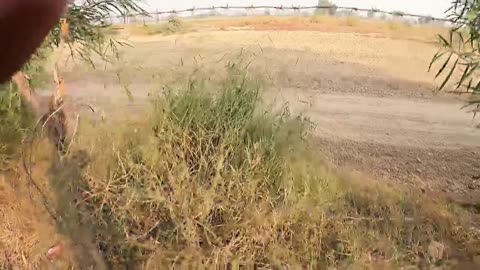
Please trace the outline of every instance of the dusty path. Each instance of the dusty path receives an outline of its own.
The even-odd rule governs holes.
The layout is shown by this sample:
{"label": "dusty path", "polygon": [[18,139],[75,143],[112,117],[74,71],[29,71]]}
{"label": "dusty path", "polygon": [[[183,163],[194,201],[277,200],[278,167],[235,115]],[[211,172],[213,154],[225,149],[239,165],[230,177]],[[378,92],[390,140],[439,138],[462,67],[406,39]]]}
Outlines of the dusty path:
{"label": "dusty path", "polygon": [[284,89],[280,94],[286,100],[293,104],[297,103],[294,107],[297,111],[304,112],[318,125],[316,132],[316,136],[340,140],[345,140],[421,148],[452,148],[475,146],[480,146],[480,131],[474,127],[475,123],[470,115],[460,109],[462,103],[435,99],[424,100],[378,97],[371,97],[347,94],[343,95],[325,94],[316,94],[315,91],[301,92],[289,89]]}
{"label": "dusty path", "polygon": [[317,126],[315,133],[319,150],[337,165],[349,167],[375,179],[386,179],[401,183],[411,184],[426,190],[441,190],[447,192],[469,192],[480,188],[480,131],[475,126],[472,118],[463,111],[459,110],[461,103],[437,98],[427,100],[357,96],[353,95],[311,94],[286,91],[282,95],[294,105],[297,111],[305,112]]}

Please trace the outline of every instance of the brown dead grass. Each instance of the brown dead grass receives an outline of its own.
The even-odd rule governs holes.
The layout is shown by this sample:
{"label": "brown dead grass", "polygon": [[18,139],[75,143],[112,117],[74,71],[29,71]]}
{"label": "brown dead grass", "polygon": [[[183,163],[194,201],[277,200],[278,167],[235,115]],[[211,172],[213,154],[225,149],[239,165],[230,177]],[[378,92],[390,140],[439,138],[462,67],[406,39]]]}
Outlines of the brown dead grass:
{"label": "brown dead grass", "polygon": [[[58,261],[53,264],[49,262],[46,256],[48,249],[52,246],[62,242],[66,244],[66,239],[61,236],[58,232],[55,224],[42,204],[42,200],[39,194],[27,180],[26,175],[19,170],[10,170],[6,172],[0,172],[0,210],[0,248],[0,269],[48,269],[49,265],[59,267],[66,270],[69,263],[64,263],[67,261]],[[40,162],[36,169],[38,173],[36,176],[43,176],[36,179],[40,187],[46,191],[49,184],[45,171],[49,167],[44,163]],[[69,255],[64,254],[66,258]]]}
{"label": "brown dead grass", "polygon": [[[46,138],[33,143],[31,165],[27,160],[27,165],[31,170],[31,177],[24,170],[24,161],[20,158],[16,164],[13,160],[8,168],[0,167],[0,270],[23,269],[27,270],[48,269],[106,269],[99,257],[97,247],[92,245],[93,237],[87,225],[83,224],[71,207],[71,199],[68,192],[59,192],[58,187],[59,183],[52,180],[52,173],[58,161],[54,158],[56,151]],[[50,248],[61,246],[60,252],[54,257],[50,258],[46,255]],[[61,178],[63,185],[70,186],[69,177]],[[27,143],[22,147],[27,147]],[[94,264],[95,268],[91,268]]]}

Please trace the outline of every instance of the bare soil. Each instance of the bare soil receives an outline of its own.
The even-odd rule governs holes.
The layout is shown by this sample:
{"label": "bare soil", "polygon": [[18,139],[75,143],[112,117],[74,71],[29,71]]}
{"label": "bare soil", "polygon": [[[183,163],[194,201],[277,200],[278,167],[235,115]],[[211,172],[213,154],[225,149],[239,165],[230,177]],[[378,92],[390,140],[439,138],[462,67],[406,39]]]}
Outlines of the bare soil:
{"label": "bare soil", "polygon": [[432,190],[448,192],[469,192],[480,188],[480,162],[480,143],[478,139],[478,131],[470,116],[460,110],[461,103],[438,97],[407,98],[363,96],[315,93],[305,94],[290,90],[283,93],[285,99],[297,104],[296,110],[305,112],[317,126],[315,133],[319,150],[335,164],[362,172],[368,176],[379,180],[383,179],[416,186],[426,190]]}

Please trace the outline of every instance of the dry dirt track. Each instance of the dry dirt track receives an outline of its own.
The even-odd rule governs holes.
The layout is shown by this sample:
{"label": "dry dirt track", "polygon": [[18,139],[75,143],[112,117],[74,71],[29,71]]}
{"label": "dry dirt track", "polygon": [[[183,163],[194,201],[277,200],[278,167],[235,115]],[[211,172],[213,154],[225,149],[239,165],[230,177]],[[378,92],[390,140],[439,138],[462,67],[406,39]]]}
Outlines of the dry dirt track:
{"label": "dry dirt track", "polygon": [[[452,97],[436,96],[431,93],[435,88],[431,75],[425,72],[429,61],[436,49],[434,45],[415,41],[395,40],[374,36],[343,33],[339,34],[311,32],[269,32],[230,31],[220,32],[195,33],[179,36],[160,36],[133,38],[136,46],[123,52],[124,63],[113,70],[128,73],[129,89],[136,97],[136,103],[144,104],[143,99],[152,88],[151,83],[179,80],[174,74],[194,66],[197,61],[208,62],[212,71],[222,65],[222,61],[240,50],[249,52],[254,61],[251,66],[270,81],[271,89],[265,95],[268,103],[279,105],[286,102],[297,112],[305,113],[317,124],[315,143],[320,151],[335,164],[351,168],[378,180],[392,180],[397,182],[411,184],[426,190],[462,193],[480,190],[480,133],[470,115],[460,110],[462,103]],[[75,69],[66,74],[73,99],[86,101],[105,108],[118,108],[126,99],[122,89],[113,72],[101,72]]]}
{"label": "dry dirt track", "polygon": [[[325,94],[315,94],[308,96],[289,93],[289,100],[302,99],[300,107],[317,125],[315,132],[320,151],[336,164],[352,168],[376,179],[387,179],[402,183],[412,184],[426,190],[440,190],[450,192],[463,192],[480,188],[480,182],[475,181],[480,174],[478,130],[474,128],[471,118],[459,109],[461,103],[432,99],[424,100]],[[305,103],[308,99],[311,103]]]}

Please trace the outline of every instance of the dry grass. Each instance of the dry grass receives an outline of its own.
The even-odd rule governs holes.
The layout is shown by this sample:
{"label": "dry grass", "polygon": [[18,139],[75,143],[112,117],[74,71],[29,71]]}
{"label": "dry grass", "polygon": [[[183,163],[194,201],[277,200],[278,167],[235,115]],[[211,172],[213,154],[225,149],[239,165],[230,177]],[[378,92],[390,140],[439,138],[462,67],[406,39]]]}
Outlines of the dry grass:
{"label": "dry grass", "polygon": [[[60,241],[68,242],[68,239],[63,238],[55,225],[55,223],[50,217],[43,206],[43,201],[31,184],[22,171],[15,167],[15,164],[10,164],[13,168],[9,170],[0,170],[0,203],[2,206],[0,209],[0,217],[2,221],[0,225],[0,269],[24,269],[28,270],[41,269],[47,269],[53,265],[46,259],[46,253],[49,248]],[[49,183],[47,170],[51,159],[51,150],[45,140],[45,145],[41,146],[37,150],[39,154],[35,156],[35,179],[41,188],[45,190],[54,203],[54,197],[52,193],[48,193],[48,187]],[[63,266],[59,269],[67,269],[66,265],[59,262],[56,266]]]}
{"label": "dry grass", "polygon": [[[76,218],[92,228],[106,260],[113,268],[156,269],[170,265],[198,268],[225,265],[254,265],[259,268],[325,268],[378,267],[451,265],[453,256],[461,255],[460,259],[467,259],[478,251],[478,235],[469,228],[463,212],[439,199],[433,200],[421,194],[357,178],[332,170],[310,149],[309,140],[310,121],[300,116],[292,116],[286,108],[276,113],[266,111],[257,98],[261,84],[236,65],[230,65],[223,80],[206,80],[195,74],[187,81],[153,98],[152,110],[148,117],[110,126],[97,126],[83,130],[74,151],[55,170],[57,192],[77,210]],[[432,250],[435,245],[445,247],[445,252],[438,257]]]}
{"label": "dry grass", "polygon": [[[164,35],[168,35],[188,32],[194,29],[190,29],[188,25],[184,23],[184,21],[176,17],[172,17],[166,22],[155,24],[157,23],[141,24],[131,24],[124,26],[130,34],[141,36],[157,35],[159,34]],[[114,35],[118,34],[118,30],[114,28],[110,28],[107,33]]]}
{"label": "dry grass", "polygon": [[350,16],[345,19],[345,24],[350,27],[356,27],[361,23],[360,18],[352,16]]}

